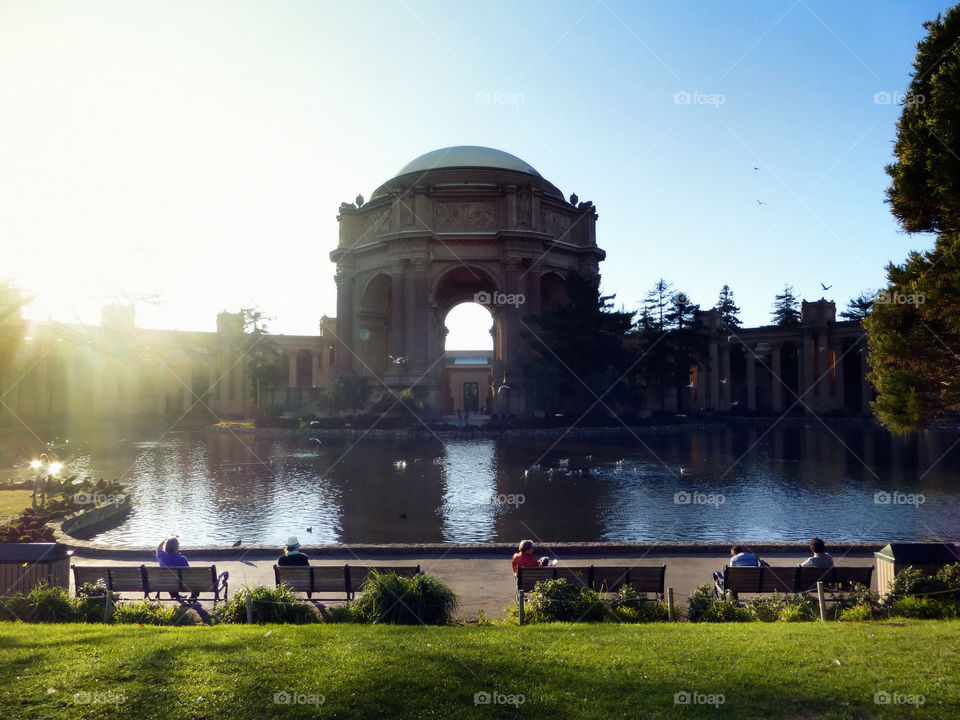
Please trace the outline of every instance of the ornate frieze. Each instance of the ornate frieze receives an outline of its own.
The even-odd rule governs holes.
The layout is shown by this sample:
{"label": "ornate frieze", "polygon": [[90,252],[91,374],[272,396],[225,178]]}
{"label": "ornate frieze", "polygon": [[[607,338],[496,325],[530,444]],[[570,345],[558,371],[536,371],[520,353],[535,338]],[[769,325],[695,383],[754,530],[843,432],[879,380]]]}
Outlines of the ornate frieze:
{"label": "ornate frieze", "polygon": [[493,231],[497,229],[497,219],[496,206],[494,202],[452,202],[440,201],[435,204],[435,232]]}

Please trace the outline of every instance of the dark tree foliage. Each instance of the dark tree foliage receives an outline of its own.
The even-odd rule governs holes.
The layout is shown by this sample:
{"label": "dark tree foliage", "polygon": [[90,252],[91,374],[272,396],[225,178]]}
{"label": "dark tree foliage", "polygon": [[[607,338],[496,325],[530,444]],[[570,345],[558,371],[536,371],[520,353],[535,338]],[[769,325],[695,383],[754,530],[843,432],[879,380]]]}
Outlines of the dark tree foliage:
{"label": "dark tree foliage", "polygon": [[863,291],[855,298],[851,298],[848,302],[847,308],[839,314],[841,317],[847,320],[853,320],[862,321],[872,311],[874,302],[879,293],[875,291]]}
{"label": "dark tree foliage", "polygon": [[876,416],[891,431],[901,434],[925,428],[944,412],[960,405],[960,237],[941,236],[933,250],[924,253],[912,252],[904,264],[888,266],[889,288],[878,294],[873,310],[863,322],[868,332],[868,342],[870,371],[868,375],[878,394],[873,406]]}
{"label": "dark tree foliage", "polygon": [[893,432],[902,433],[924,429],[945,413],[957,411],[960,400],[960,263],[957,252],[960,241],[960,48],[960,5],[924,25],[928,35],[918,43],[913,75],[897,127],[894,162],[886,168],[892,180],[887,195],[891,210],[904,230],[911,233],[937,232],[933,250],[910,253],[903,265],[888,265],[888,287],[878,294],[872,311],[863,321],[868,333],[870,379],[878,394],[872,406],[878,419]]}
{"label": "dark tree foliage", "polygon": [[[634,355],[624,344],[625,335],[632,326],[634,312],[613,311],[611,301],[615,296],[601,296],[599,288],[599,278],[572,272],[566,279],[567,302],[561,306],[525,320],[526,328],[523,333],[535,358],[525,368],[537,405],[551,413],[561,411],[579,416],[585,413],[600,416],[608,414],[603,404],[612,407],[626,389],[626,375],[634,361]],[[597,402],[599,396],[604,402]]]}
{"label": "dark tree foliage", "polygon": [[734,330],[739,329],[742,325],[739,316],[741,309],[735,302],[733,292],[726,283],[722,288],[715,308],[719,311],[721,320],[721,326],[729,330]]}
{"label": "dark tree foliage", "polygon": [[799,300],[795,295],[792,286],[786,285],[783,292],[775,296],[772,314],[773,322],[775,326],[788,328],[800,326],[801,321],[800,304]]}
{"label": "dark tree foliage", "polygon": [[25,330],[25,324],[22,319],[21,314],[22,309],[28,301],[17,286],[10,280],[2,280],[0,284],[0,381],[10,364],[14,361],[17,349],[22,341]]}
{"label": "dark tree foliage", "polygon": [[913,65],[914,71],[897,128],[897,138],[894,148],[895,161],[885,168],[892,181],[886,193],[893,213],[906,232],[960,232],[960,104],[960,6],[955,6],[932,21],[923,24],[929,34],[917,44],[917,52]]}

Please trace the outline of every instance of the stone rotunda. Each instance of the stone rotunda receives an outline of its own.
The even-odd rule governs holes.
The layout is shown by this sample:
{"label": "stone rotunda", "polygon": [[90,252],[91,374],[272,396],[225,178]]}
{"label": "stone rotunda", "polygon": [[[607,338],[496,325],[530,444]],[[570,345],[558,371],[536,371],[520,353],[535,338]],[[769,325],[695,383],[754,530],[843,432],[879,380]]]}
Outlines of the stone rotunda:
{"label": "stone rotunda", "polygon": [[493,359],[490,383],[491,413],[525,415],[536,408],[528,407],[523,367],[530,360],[528,318],[565,301],[565,276],[572,271],[595,275],[606,254],[596,245],[596,210],[592,202],[579,202],[575,194],[565,201],[561,191],[521,158],[496,149],[474,146],[458,146],[434,150],[414,159],[373,192],[372,199],[340,204],[338,247],[329,255],[336,264],[337,302],[336,375],[372,375],[391,388],[411,388],[431,412],[438,413],[443,406],[446,328],[443,321],[450,309],[463,302],[478,302],[490,310],[493,320]]}

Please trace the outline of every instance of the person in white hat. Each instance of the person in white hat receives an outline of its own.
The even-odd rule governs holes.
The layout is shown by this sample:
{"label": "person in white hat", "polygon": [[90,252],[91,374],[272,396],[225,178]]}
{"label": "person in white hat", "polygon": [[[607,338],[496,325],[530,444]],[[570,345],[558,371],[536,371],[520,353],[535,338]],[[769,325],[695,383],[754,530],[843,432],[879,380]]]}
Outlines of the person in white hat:
{"label": "person in white hat", "polygon": [[307,555],[300,551],[300,544],[297,536],[291,536],[288,539],[284,548],[285,552],[277,561],[277,566],[304,566],[309,565],[309,559]]}

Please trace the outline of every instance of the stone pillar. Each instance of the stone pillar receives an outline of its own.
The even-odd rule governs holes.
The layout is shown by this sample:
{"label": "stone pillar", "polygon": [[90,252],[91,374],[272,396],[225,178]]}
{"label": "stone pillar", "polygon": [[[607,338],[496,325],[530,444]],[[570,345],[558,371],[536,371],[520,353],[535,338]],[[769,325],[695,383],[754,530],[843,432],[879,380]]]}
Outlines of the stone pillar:
{"label": "stone pillar", "polygon": [[806,413],[813,413],[816,409],[816,400],[813,391],[814,378],[813,339],[808,336],[801,336],[801,349],[800,387],[798,389],[798,396],[803,407]]}
{"label": "stone pillar", "polygon": [[541,284],[541,275],[538,267],[533,266],[528,269],[528,275],[526,304],[530,315],[539,315],[541,312],[541,297],[542,293]]}
{"label": "stone pillar", "polygon": [[872,386],[867,379],[867,374],[869,370],[868,359],[868,353],[865,341],[861,346],[860,359],[861,387],[861,412],[868,414],[872,412],[870,405],[870,401],[872,397]]}
{"label": "stone pillar", "polygon": [[706,409],[706,391],[707,387],[706,382],[706,371],[705,367],[702,363],[696,365],[696,389],[695,387],[697,409],[702,410]]}
{"label": "stone pillar", "polygon": [[820,413],[832,409],[830,397],[832,367],[832,348],[829,339],[821,335],[816,342],[816,349],[817,365],[816,369],[817,377],[817,403],[815,407]]}
{"label": "stone pillar", "polygon": [[838,408],[844,411],[849,411],[846,405],[844,378],[844,355],[842,339],[838,344],[832,347],[831,360],[831,366],[834,372],[834,382],[833,386],[835,395],[834,407]]}
{"label": "stone pillar", "polygon": [[391,273],[391,286],[390,305],[391,309],[390,320],[390,341],[388,345],[388,352],[396,358],[403,356],[405,352],[404,328],[405,290],[403,266],[396,266]]}
{"label": "stone pillar", "polygon": [[414,324],[408,335],[410,342],[409,353],[413,360],[415,373],[419,375],[427,370],[430,344],[429,311],[429,293],[426,261],[422,260],[414,263],[413,270],[413,286]]}
{"label": "stone pillar", "polygon": [[336,370],[340,373],[349,373],[352,367],[353,321],[353,299],[352,295],[353,283],[353,276],[339,270],[335,278],[337,288],[337,348],[335,356],[335,362]]}
{"label": "stone pillar", "polygon": [[730,370],[730,344],[724,340],[719,346],[720,372],[720,405],[718,409],[723,412],[729,412],[731,408],[731,390],[733,382]]}
{"label": "stone pillar", "polygon": [[[519,360],[518,349],[519,332],[518,309],[514,306],[505,306],[501,308],[503,314],[504,330],[504,340],[505,350],[504,355],[505,363],[510,370],[518,370],[515,367]],[[519,263],[514,260],[504,260],[505,276],[505,294],[517,296],[518,291],[518,277]]]}
{"label": "stone pillar", "polygon": [[747,409],[754,412],[757,408],[756,395],[756,360],[754,347],[749,346],[745,346],[746,372],[746,395]]}
{"label": "stone pillar", "polygon": [[311,356],[312,360],[311,375],[311,386],[315,388],[319,387],[321,383],[320,380],[320,364],[321,360],[320,355],[320,351],[312,351]]}
{"label": "stone pillar", "polygon": [[782,412],[783,406],[783,382],[781,376],[781,348],[780,344],[774,344],[771,351],[771,410],[776,413]]}
{"label": "stone pillar", "polygon": [[288,388],[297,388],[297,361],[298,355],[296,351],[288,353]]}
{"label": "stone pillar", "polygon": [[720,396],[719,380],[720,367],[718,343],[717,339],[711,339],[709,347],[709,360],[710,364],[709,377],[710,388],[709,391],[709,409],[715,412],[719,410]]}

